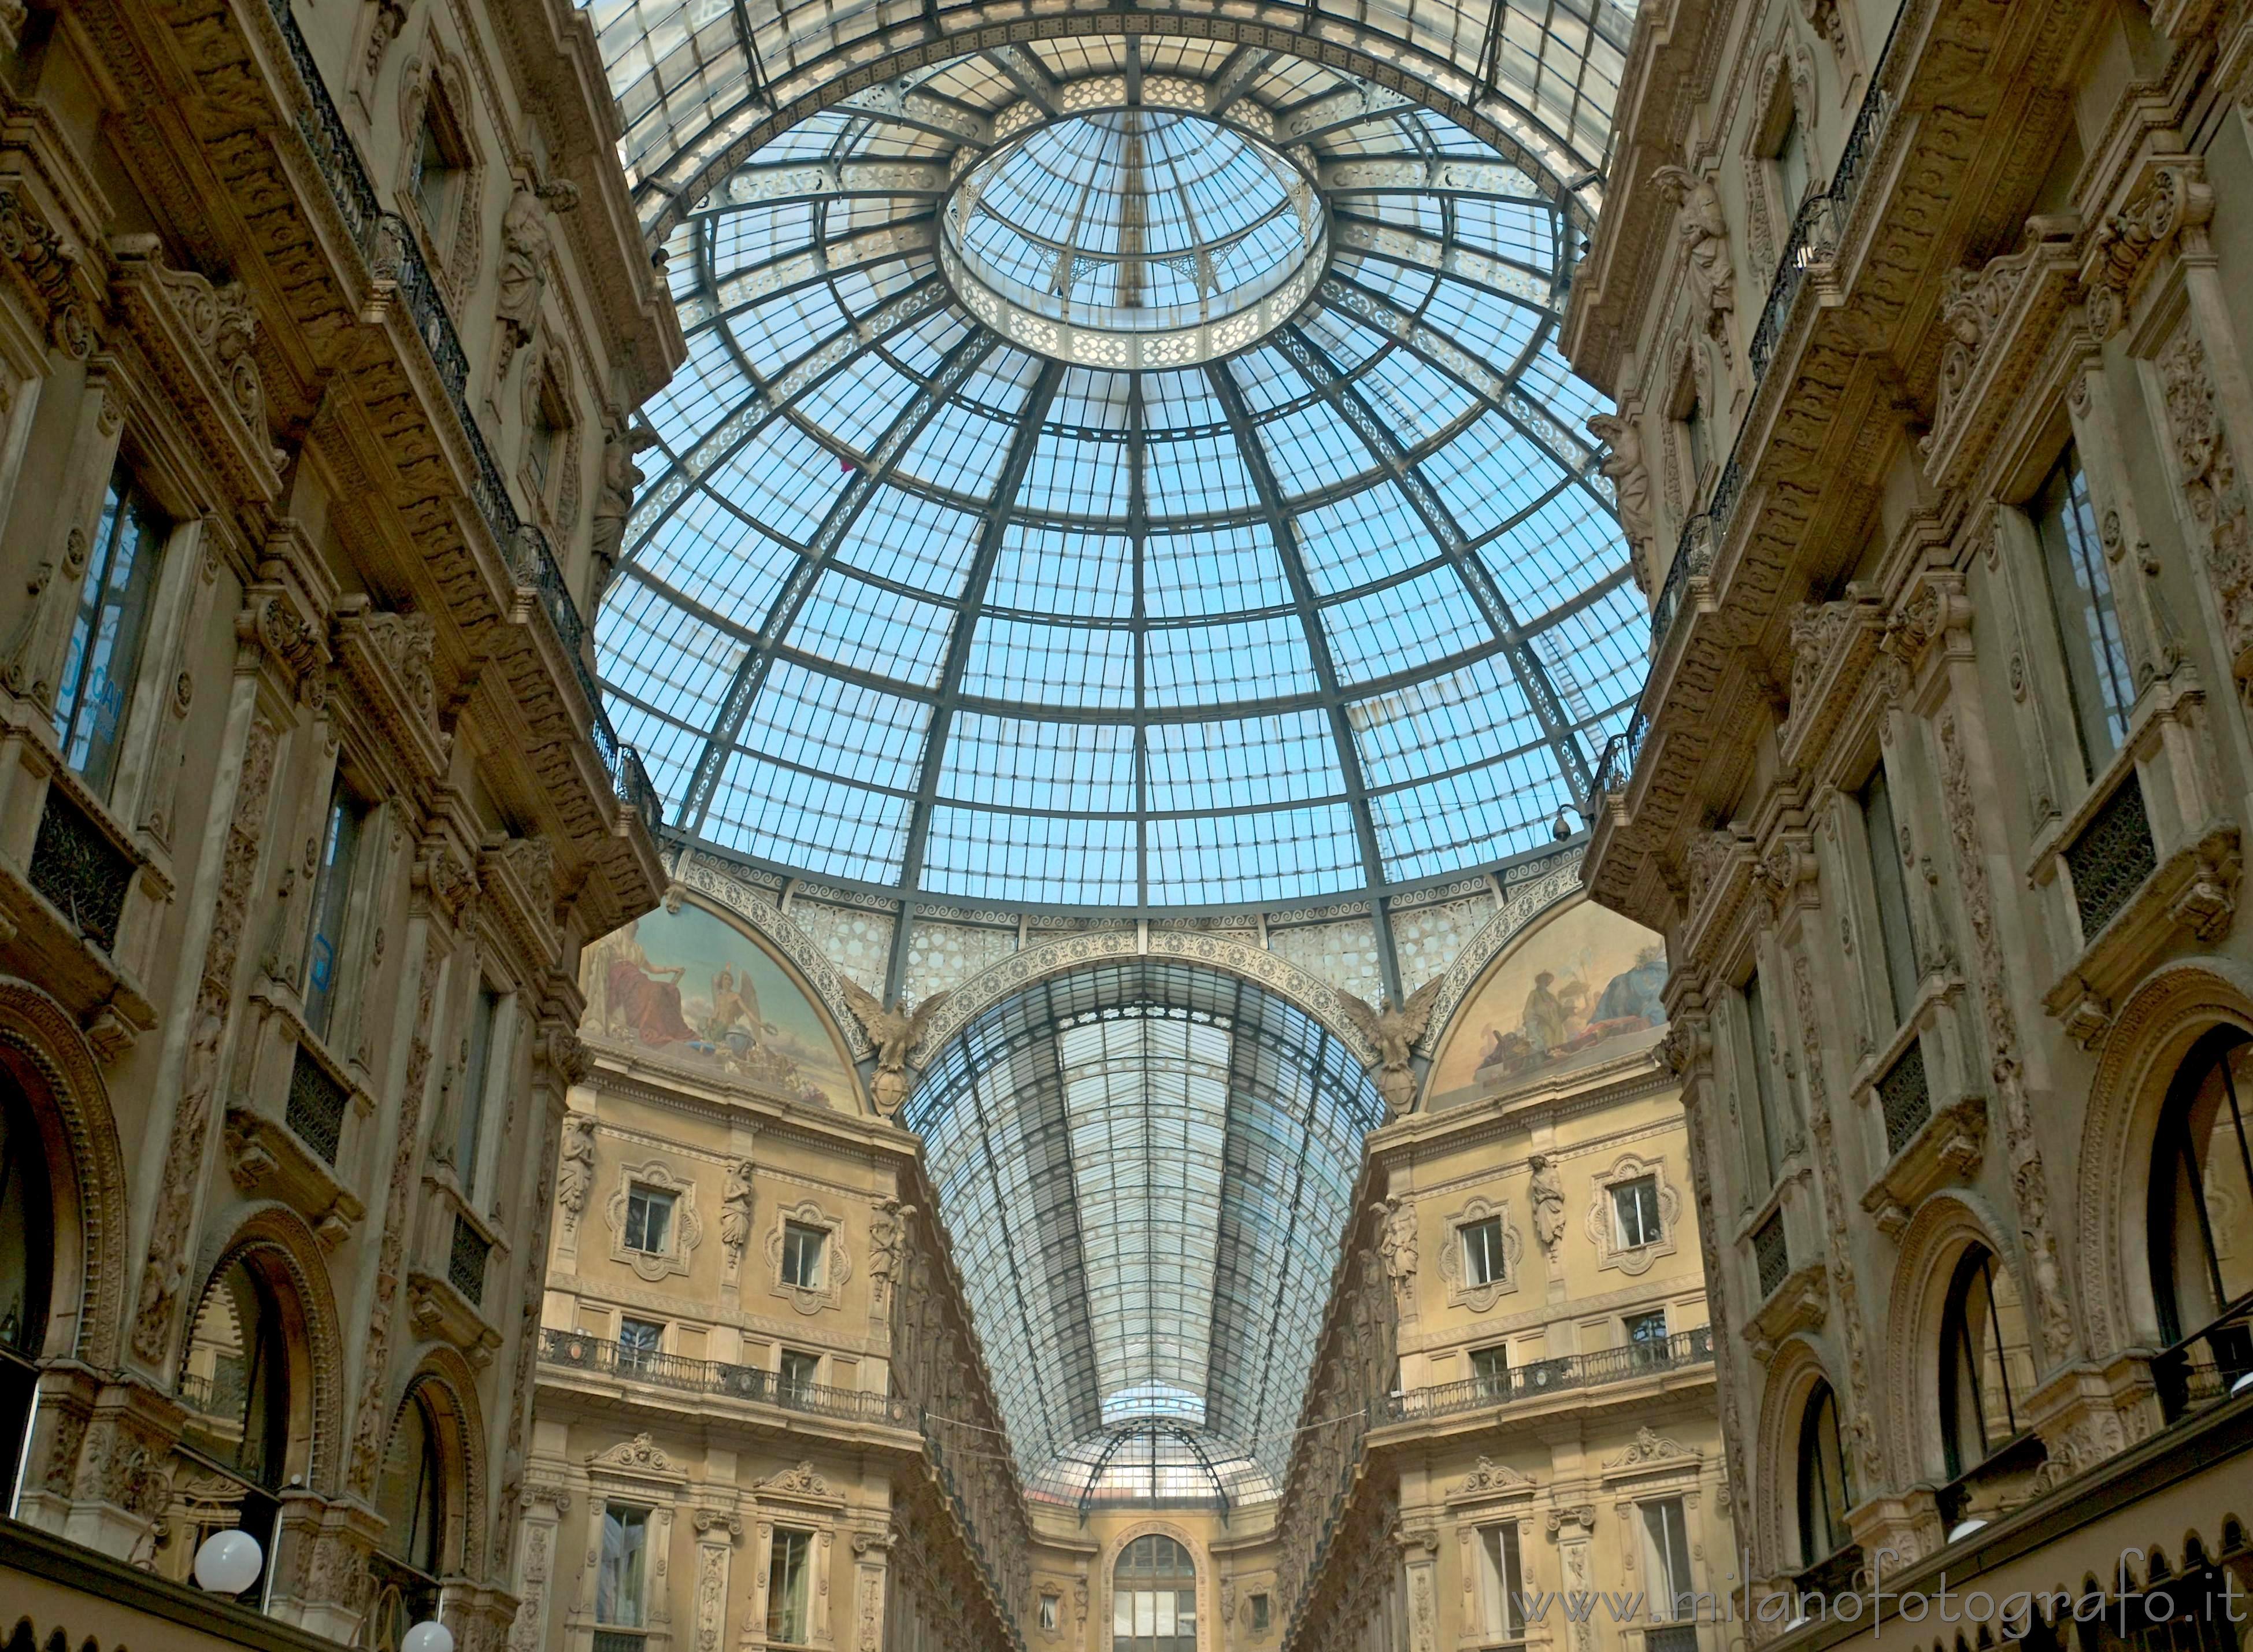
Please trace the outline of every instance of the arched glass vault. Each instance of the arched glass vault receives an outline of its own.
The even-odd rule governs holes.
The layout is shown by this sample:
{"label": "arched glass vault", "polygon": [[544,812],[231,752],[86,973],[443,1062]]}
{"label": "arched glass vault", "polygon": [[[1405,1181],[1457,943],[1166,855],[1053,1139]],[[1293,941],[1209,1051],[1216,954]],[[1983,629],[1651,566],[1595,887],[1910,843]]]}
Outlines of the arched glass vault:
{"label": "arched glass vault", "polygon": [[1043,980],[982,1013],[938,1051],[901,1118],[921,1134],[1020,1472],[1031,1496],[1071,1506],[1122,1500],[1232,1504],[1273,1496],[1287,1463],[1367,1132],[1383,1121],[1383,1106],[1360,1063],[1327,1028],[1291,1002],[1231,974],[1169,961],[1118,962]]}
{"label": "arched glass vault", "polygon": [[1545,844],[1640,687],[1639,607],[1587,418],[1601,403],[1566,371],[1553,342],[1580,235],[1566,178],[1528,164],[1419,103],[1288,53],[1211,40],[1092,33],[965,54],[816,110],[686,201],[666,246],[692,358],[648,413],[659,444],[597,624],[601,673],[678,826],[702,848],[847,885],[1015,905],[1179,910],[1377,893],[1489,867]]}

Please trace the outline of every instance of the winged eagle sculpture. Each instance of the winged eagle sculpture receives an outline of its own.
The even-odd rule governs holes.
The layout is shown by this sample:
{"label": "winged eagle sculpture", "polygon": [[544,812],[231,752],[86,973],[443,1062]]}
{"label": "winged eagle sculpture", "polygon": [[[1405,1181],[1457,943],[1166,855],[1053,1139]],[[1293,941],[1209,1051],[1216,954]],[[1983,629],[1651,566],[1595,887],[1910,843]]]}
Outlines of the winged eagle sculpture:
{"label": "winged eagle sculpture", "polygon": [[1338,994],[1347,1015],[1378,1052],[1378,1059],[1369,1065],[1391,1117],[1403,1116],[1412,1109],[1418,1084],[1411,1065],[1412,1048],[1425,1033],[1444,977],[1426,983],[1398,1006],[1386,995],[1377,1007],[1341,988]]}
{"label": "winged eagle sculpture", "polygon": [[861,1022],[876,1052],[876,1069],[871,1093],[879,1113],[891,1118],[906,1098],[912,1084],[906,1070],[908,1052],[921,1041],[927,1025],[951,994],[942,991],[925,997],[910,1014],[896,1002],[889,1005],[848,979],[841,983],[847,1004]]}

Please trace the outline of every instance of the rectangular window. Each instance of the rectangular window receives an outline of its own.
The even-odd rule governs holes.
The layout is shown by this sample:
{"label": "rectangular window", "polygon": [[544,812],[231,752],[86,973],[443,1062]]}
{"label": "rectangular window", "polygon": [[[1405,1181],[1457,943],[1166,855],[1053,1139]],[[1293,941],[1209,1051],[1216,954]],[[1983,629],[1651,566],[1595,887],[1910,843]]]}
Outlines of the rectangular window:
{"label": "rectangular window", "polygon": [[1702,401],[1692,396],[1682,421],[1690,464],[1693,494],[1702,488],[1710,464],[1710,437]]}
{"label": "rectangular window", "polygon": [[501,994],[480,983],[471,1010],[467,1063],[464,1071],[455,1150],[459,1184],[465,1196],[474,1196],[482,1133],[482,1121],[490,1076],[495,1064],[496,1042],[500,1035]]}
{"label": "rectangular window", "polygon": [[1478,1384],[1481,1392],[1498,1396],[1507,1392],[1509,1384],[1508,1346],[1499,1344],[1471,1350],[1469,1359],[1473,1381]]}
{"label": "rectangular window", "polygon": [[1629,1316],[1623,1323],[1629,1345],[1664,1345],[1668,1336],[1667,1318],[1664,1309],[1643,1312]]}
{"label": "rectangular window", "polygon": [[1880,941],[1895,1027],[1907,1017],[1917,994],[1919,976],[1903,854],[1899,839],[1899,828],[1884,768],[1880,762],[1859,795],[1880,931]]}
{"label": "rectangular window", "polygon": [[309,1026],[319,1037],[327,1038],[348,960],[345,934],[357,855],[368,812],[340,775],[333,782],[316,874],[303,975],[304,1015]]}
{"label": "rectangular window", "polygon": [[424,226],[438,246],[445,247],[450,236],[464,168],[459,152],[441,127],[441,118],[435,109],[424,121],[421,136],[413,192]]}
{"label": "rectangular window", "polygon": [[628,1628],[640,1628],[645,1621],[645,1585],[648,1509],[612,1503],[604,1505],[595,1615],[598,1622]]}
{"label": "rectangular window", "polygon": [[1524,1589],[1516,1522],[1479,1528],[1477,1532],[1484,1626],[1489,1637],[1518,1640],[1524,1638]]}
{"label": "rectangular window", "polygon": [[1250,1596],[1251,1626],[1253,1633],[1265,1633],[1269,1628],[1272,1619],[1272,1598],[1263,1592]]}
{"label": "rectangular window", "polygon": [[808,1639],[808,1609],[810,1558],[813,1533],[778,1526],[773,1533],[768,1582],[767,1640],[786,1644],[805,1644]]}
{"label": "rectangular window", "polygon": [[785,1222],[781,1262],[783,1283],[800,1288],[817,1289],[821,1287],[823,1255],[827,1230],[793,1222]]}
{"label": "rectangular window", "polygon": [[1622,1249],[1631,1249],[1662,1242],[1659,1198],[1655,1177],[1647,1175],[1614,1186],[1611,1191],[1616,1222],[1616,1242]]}
{"label": "rectangular window", "polygon": [[778,1385],[784,1398],[806,1399],[819,1382],[821,1358],[818,1354],[786,1349],[781,1351],[778,1367]]}
{"label": "rectangular window", "polygon": [[2104,551],[2101,545],[2087,481],[2070,445],[2030,505],[2041,544],[2050,596],[2068,680],[2085,768],[2090,777],[2110,761],[2126,737],[2128,715],[2135,698]]}
{"label": "rectangular window", "polygon": [[1458,1230],[1461,1239],[1465,1284],[1475,1287],[1500,1283],[1504,1279],[1505,1265],[1501,1219],[1496,1216],[1462,1225]]}
{"label": "rectangular window", "polygon": [[1742,1098],[1755,1116],[1747,1127],[1747,1148],[1756,1191],[1764,1195],[1774,1186],[1783,1160],[1773,1079],[1770,1070],[1770,1039],[1760,975],[1755,972],[1741,991],[1750,1048],[1748,1051],[1753,1081],[1751,1095]]}
{"label": "rectangular window", "polygon": [[621,1371],[646,1370],[661,1351],[664,1327],[662,1323],[623,1316],[620,1324],[618,1340],[618,1365]]}
{"label": "rectangular window", "polygon": [[1053,1593],[1043,1593],[1039,1598],[1039,1627],[1043,1632],[1053,1633],[1058,1629],[1060,1598]]}
{"label": "rectangular window", "polygon": [[1653,1618],[1673,1621],[1693,1618],[1696,1614],[1683,1502],[1678,1497],[1641,1505],[1652,1589],[1650,1608]]}
{"label": "rectangular window", "polygon": [[563,450],[570,421],[561,390],[552,373],[543,372],[537,391],[533,399],[532,421],[527,434],[526,459],[535,490],[544,502],[552,498],[551,485],[557,471],[557,460]]}
{"label": "rectangular window", "polygon": [[1786,235],[1789,234],[1799,209],[1808,193],[1810,180],[1806,146],[1796,108],[1787,120],[1785,128],[1772,154],[1783,198]]}
{"label": "rectangular window", "polygon": [[133,689],[140,669],[161,556],[171,526],[135,484],[122,462],[113,472],[90,554],[55,701],[54,729],[63,759],[98,796],[108,797]]}
{"label": "rectangular window", "polygon": [[629,1188],[624,1242],[627,1249],[658,1255],[667,1254],[676,1198],[673,1192],[634,1183]]}

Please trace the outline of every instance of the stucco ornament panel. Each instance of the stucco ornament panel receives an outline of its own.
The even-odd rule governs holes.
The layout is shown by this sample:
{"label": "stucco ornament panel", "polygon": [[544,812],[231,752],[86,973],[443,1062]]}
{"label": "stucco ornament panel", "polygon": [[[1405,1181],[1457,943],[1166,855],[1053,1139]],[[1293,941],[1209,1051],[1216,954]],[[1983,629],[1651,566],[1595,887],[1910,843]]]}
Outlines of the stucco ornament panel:
{"label": "stucco ornament panel", "polygon": [[1971,789],[1969,740],[1956,710],[1943,714],[1937,725],[1944,809],[1955,852],[1965,916],[1972,932],[1973,956],[1991,1062],[1991,1075],[2001,1103],[2018,1225],[2047,1370],[2061,1362],[2072,1348],[2075,1328],[2054,1226],[2050,1219],[2046,1172],[2022,1079],[2014,1009],[2011,1004],[2008,969],[1986,868],[1986,856]]}
{"label": "stucco ornament panel", "polygon": [[1662,1436],[1648,1425],[1639,1427],[1633,1441],[1620,1457],[1605,1461],[1602,1466],[1607,1475],[1623,1471],[1638,1470],[1659,1464],[1685,1464],[1693,1467],[1701,1460],[1701,1453],[1670,1437]]}
{"label": "stucco ornament panel", "polygon": [[[702,1239],[702,1223],[695,1206],[696,1187],[693,1177],[674,1170],[662,1160],[653,1159],[642,1164],[621,1163],[614,1189],[603,1205],[604,1220],[610,1235],[610,1258],[629,1265],[638,1277],[651,1283],[688,1273],[693,1253]],[[663,1251],[655,1251],[629,1247],[625,1242],[628,1206],[632,1188],[638,1185],[673,1194],[674,1206]]]}
{"label": "stucco ornament panel", "polygon": [[[808,1315],[841,1305],[844,1285],[854,1276],[852,1256],[845,1243],[843,1218],[824,1211],[817,1202],[808,1199],[778,1210],[763,1247],[771,1272],[770,1293],[788,1300],[799,1314]],[[818,1284],[810,1287],[785,1283],[782,1272],[785,1230],[791,1223],[821,1230],[825,1235]]]}
{"label": "stucco ornament panel", "polygon": [[[1597,1253],[1600,1267],[1638,1276],[1647,1272],[1656,1261],[1678,1251],[1681,1196],[1666,1175],[1664,1157],[1646,1160],[1632,1153],[1622,1155],[1609,1171],[1601,1172],[1592,1179],[1590,1201],[1584,1212],[1584,1229]],[[1654,1180],[1657,1191],[1661,1232],[1659,1240],[1641,1245],[1624,1245],[1615,1209],[1614,1189],[1648,1175]]]}
{"label": "stucco ornament panel", "polygon": [[[1517,1291],[1524,1239],[1506,1204],[1475,1196],[1445,1218],[1446,1227],[1440,1247],[1440,1273],[1447,1288],[1447,1302],[1481,1314],[1490,1310],[1498,1298]],[[1483,1284],[1469,1284],[1462,1230],[1492,1217],[1500,1218],[1504,1268],[1501,1276]]]}
{"label": "stucco ornament panel", "polygon": [[1529,1494],[1538,1488],[1534,1479],[1506,1463],[1496,1463],[1482,1453],[1462,1481],[1453,1491],[1449,1499],[1487,1498],[1515,1492]]}
{"label": "stucco ornament panel", "polygon": [[926,1025],[907,1059],[923,1065],[979,1013],[1036,981],[1093,964],[1140,955],[1201,964],[1233,972],[1279,993],[1322,1023],[1365,1064],[1374,1063],[1378,1051],[1351,1022],[1338,990],[1259,947],[1218,935],[1151,929],[1144,938],[1133,929],[1082,933],[1019,952],[952,992]]}

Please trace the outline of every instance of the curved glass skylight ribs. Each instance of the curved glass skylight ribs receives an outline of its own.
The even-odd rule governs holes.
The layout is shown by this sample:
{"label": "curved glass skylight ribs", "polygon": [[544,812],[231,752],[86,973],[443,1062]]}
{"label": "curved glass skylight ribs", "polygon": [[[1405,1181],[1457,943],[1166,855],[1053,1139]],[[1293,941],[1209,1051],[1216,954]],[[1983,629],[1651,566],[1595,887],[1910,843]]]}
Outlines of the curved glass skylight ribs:
{"label": "curved glass skylight ribs", "polygon": [[[1014,46],[943,64],[896,91],[896,110],[827,111],[716,186],[669,244],[691,360],[649,413],[661,443],[597,626],[602,670],[677,822],[704,846],[791,872],[978,902],[1154,909],[1269,904],[1398,888],[1542,847],[1638,687],[1635,598],[1586,416],[1598,407],[1552,346],[1569,243],[1554,178],[1543,181],[1420,107],[1375,108],[1333,70],[1215,43],[1143,42],[1143,95],[1221,111],[1219,126],[1129,101],[1135,55],[1116,38]],[[1316,226],[1326,238],[1304,302],[1245,347],[1173,366],[1117,371],[1069,331],[1078,281],[1130,331],[1195,297],[1208,335],[1231,318],[1214,241]],[[949,213],[1014,258],[1022,312],[973,315],[938,256]],[[1028,177],[973,207],[959,191],[996,152],[952,135],[934,109],[1027,157]],[[1208,184],[1255,161],[1276,183],[1274,200],[1214,203]],[[1172,141],[1196,126],[1243,135],[1214,157]],[[1290,261],[1279,240],[1248,268],[1254,289]],[[1256,145],[1294,125],[1319,134],[1258,159]]]}
{"label": "curved glass skylight ribs", "polygon": [[[873,0],[786,0],[754,8],[741,0],[589,0],[586,4],[625,125],[620,148],[645,222],[660,227],[712,186],[710,178],[790,125],[773,113],[833,97],[846,73],[897,52],[933,52],[933,43],[997,22],[1031,21],[1068,36],[1070,8],[974,3],[878,4]],[[1378,14],[1334,0],[1212,8],[1182,0],[1167,11],[1206,12],[1288,35],[1351,46],[1371,63],[1401,68],[1474,105],[1512,145],[1575,190],[1606,166],[1612,115],[1635,7],[1615,0],[1408,0]],[[884,81],[854,98],[956,136],[990,136],[977,106],[917,101],[903,82]],[[1307,96],[1277,98],[1294,136],[1320,136],[1338,111],[1317,100],[1336,88],[1324,80]],[[1093,63],[1060,40],[1040,49],[1067,80]],[[1165,73],[1175,50],[1198,43],[1151,38],[1146,73]],[[1020,80],[1054,101],[1037,70],[1019,69]],[[1372,89],[1357,81],[1350,93],[1365,100]],[[1595,190],[1581,194],[1593,213]]]}
{"label": "curved glass skylight ribs", "polygon": [[1020,1469],[1031,1495],[1069,1503],[1087,1494],[1177,1501],[1265,1499],[1280,1484],[1366,1133],[1382,1120],[1382,1105],[1354,1056],[1296,1007],[1240,979],[1185,965],[1138,960],[1046,980],[982,1014],[940,1051],[905,1108],[902,1122],[920,1133]]}

